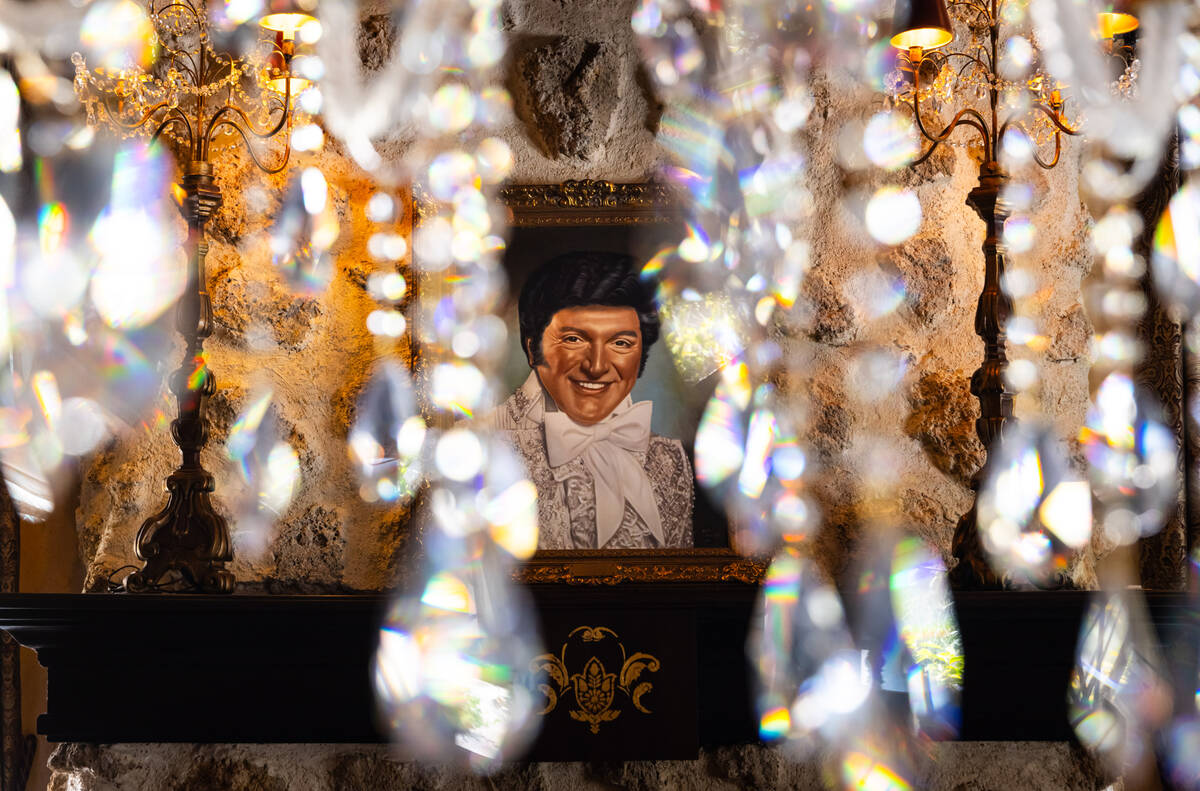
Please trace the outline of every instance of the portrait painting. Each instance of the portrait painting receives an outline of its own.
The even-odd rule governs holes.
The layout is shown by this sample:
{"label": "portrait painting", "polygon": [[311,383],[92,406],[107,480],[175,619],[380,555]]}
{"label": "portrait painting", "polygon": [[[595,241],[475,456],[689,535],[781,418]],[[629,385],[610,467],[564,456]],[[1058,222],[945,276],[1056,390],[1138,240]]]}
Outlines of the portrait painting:
{"label": "portrait painting", "polygon": [[631,395],[660,332],[654,281],[643,277],[638,259],[625,252],[580,248],[553,255],[537,267],[523,282],[517,299],[520,351],[531,370],[518,388],[490,418],[491,427],[504,433],[519,454],[538,492],[539,549],[654,549],[691,547],[694,542],[692,518],[694,496],[692,468],[680,440],[651,432],[654,403],[650,398],[633,402]]}
{"label": "portrait painting", "polygon": [[686,232],[681,213],[658,192],[639,202],[637,194],[609,202],[564,192],[539,191],[536,201],[522,188],[508,189],[507,196],[512,219],[503,265],[509,279],[509,297],[503,314],[510,331],[502,388],[506,400],[486,418],[515,448],[538,491],[539,551],[679,550],[729,547],[726,521],[694,479],[693,446],[696,428],[716,381],[687,382],[679,375],[665,341],[657,277],[643,270],[660,250],[676,245]]}

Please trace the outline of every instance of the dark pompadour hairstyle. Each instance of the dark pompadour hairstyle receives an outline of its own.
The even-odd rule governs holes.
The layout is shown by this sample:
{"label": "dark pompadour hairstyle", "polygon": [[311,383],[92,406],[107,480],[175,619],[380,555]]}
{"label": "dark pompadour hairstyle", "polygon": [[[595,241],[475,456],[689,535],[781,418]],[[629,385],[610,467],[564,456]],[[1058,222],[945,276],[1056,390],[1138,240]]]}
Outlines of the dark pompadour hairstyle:
{"label": "dark pompadour hairstyle", "polygon": [[654,296],[655,284],[641,280],[634,257],[625,254],[596,251],[573,251],[552,258],[532,273],[521,290],[518,307],[522,348],[530,351],[534,365],[544,364],[541,345],[542,335],[556,312],[566,308],[595,305],[633,308],[638,315],[642,344],[639,375],[643,372],[650,347],[658,340],[660,325]]}

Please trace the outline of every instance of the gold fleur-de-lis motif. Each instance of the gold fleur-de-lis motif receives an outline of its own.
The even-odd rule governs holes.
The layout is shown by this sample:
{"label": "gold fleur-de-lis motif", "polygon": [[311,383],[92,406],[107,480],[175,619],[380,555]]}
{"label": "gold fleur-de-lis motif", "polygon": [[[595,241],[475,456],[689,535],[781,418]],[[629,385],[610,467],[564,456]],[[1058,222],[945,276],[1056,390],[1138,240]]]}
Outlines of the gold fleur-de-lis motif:
{"label": "gold fleur-de-lis motif", "polygon": [[620,711],[611,709],[614,697],[616,683],[616,674],[606,673],[602,663],[595,657],[591,657],[587,662],[582,673],[578,673],[572,676],[573,687],[576,700],[581,710],[573,710],[569,712],[572,719],[588,723],[592,733],[597,733],[601,722],[611,721],[620,715]]}
{"label": "gold fleur-de-lis motif", "polygon": [[597,734],[601,723],[613,721],[619,717],[621,709],[612,708],[618,689],[628,697],[635,709],[646,714],[652,713],[642,702],[642,697],[652,690],[652,683],[644,680],[636,684],[644,671],[657,672],[661,666],[658,658],[641,651],[628,656],[615,631],[604,627],[579,626],[568,635],[568,640],[579,632],[583,642],[600,642],[610,636],[618,642],[622,657],[622,666],[619,673],[609,673],[597,656],[588,657],[580,673],[570,674],[566,662],[567,643],[562,644],[559,655],[542,654],[532,660],[531,669],[537,674],[545,674],[549,683],[539,683],[538,688],[546,697],[547,703],[538,713],[544,716],[556,708],[562,695],[569,690],[574,696],[578,708],[568,711],[571,719],[588,724],[591,733]]}

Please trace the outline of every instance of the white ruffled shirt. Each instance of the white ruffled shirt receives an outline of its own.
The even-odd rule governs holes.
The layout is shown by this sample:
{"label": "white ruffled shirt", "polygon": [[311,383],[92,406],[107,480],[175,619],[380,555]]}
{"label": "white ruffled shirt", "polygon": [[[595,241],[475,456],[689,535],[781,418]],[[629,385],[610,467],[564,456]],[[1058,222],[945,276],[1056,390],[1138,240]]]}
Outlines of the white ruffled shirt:
{"label": "white ruffled shirt", "polygon": [[579,425],[559,410],[533,371],[522,386],[504,405],[484,420],[494,428],[509,431],[539,491],[539,517],[542,524],[540,549],[628,547],[687,547],[692,545],[691,517],[693,498],[691,469],[678,441],[650,434],[649,428],[653,405],[648,400],[634,404],[628,396],[602,422],[589,426]]}
{"label": "white ruffled shirt", "polygon": [[645,454],[649,447],[652,403],[646,400],[633,405],[629,395],[604,419],[593,425],[580,425],[561,411],[548,409],[551,400],[546,396],[544,418],[547,455],[551,467],[558,467],[580,456],[595,486],[597,544],[604,547],[622,524],[627,504],[640,518],[661,546],[665,541],[662,524],[650,482],[636,453]]}

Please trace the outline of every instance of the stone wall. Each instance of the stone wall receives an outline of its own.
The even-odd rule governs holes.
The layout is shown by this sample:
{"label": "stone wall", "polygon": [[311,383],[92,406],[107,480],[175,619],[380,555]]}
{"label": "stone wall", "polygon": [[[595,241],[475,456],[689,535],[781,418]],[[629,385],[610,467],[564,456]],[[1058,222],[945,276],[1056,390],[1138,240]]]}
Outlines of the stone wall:
{"label": "stone wall", "polygon": [[[830,573],[839,574],[863,538],[854,510],[864,480],[878,469],[889,469],[904,525],[947,553],[955,521],[970,503],[967,484],[984,457],[972,426],[979,409],[966,384],[983,355],[972,322],[981,285],[983,224],[964,201],[977,179],[977,153],[946,145],[920,167],[890,173],[846,160],[843,141],[883,107],[881,96],[843,77],[817,74],[812,82],[816,108],[802,133],[810,162],[807,176],[816,206],[810,236],[813,264],[795,314],[780,330],[794,393],[810,402],[809,443],[822,465],[816,492],[827,521],[818,552]],[[394,583],[394,563],[406,540],[403,511],[360,503],[345,442],[357,395],[380,352],[363,322],[375,303],[365,289],[367,275],[382,267],[367,255],[364,204],[377,187],[329,139],[323,152],[297,155],[292,172],[313,164],[325,174],[342,223],[333,281],[323,295],[295,295],[271,264],[265,231],[287,184],[286,176],[262,177],[242,156],[220,170],[226,202],[212,224],[209,275],[217,328],[206,346],[219,389],[209,411],[213,431],[204,462],[217,474],[217,506],[231,516],[220,495],[243,486],[221,447],[235,418],[263,386],[273,389],[283,435],[299,452],[302,484],[264,554],[238,553],[233,567],[239,581],[280,591],[378,590]],[[553,183],[573,177],[636,182],[654,177],[665,156],[653,142],[659,107],[647,87],[628,17],[634,4],[526,0],[507,7],[512,39],[508,79],[516,115],[500,134],[515,151],[514,183]],[[1053,341],[1037,356],[1041,386],[1017,401],[1022,418],[1044,416],[1068,440],[1085,415],[1090,325],[1080,302],[1080,279],[1091,269],[1085,234],[1089,220],[1077,193],[1078,148],[1068,141],[1061,165],[1035,182],[1037,246],[1021,260],[1041,281],[1031,306],[1039,328]],[[162,481],[178,459],[166,430],[121,435],[85,462],[78,528],[89,589],[101,588],[111,571],[133,560],[133,536],[141,520],[161,504]],[[912,188],[920,198],[924,220],[916,236],[889,250],[871,241],[855,211],[862,197],[884,183]],[[895,361],[902,375],[883,391],[865,381],[863,365],[873,354]],[[883,277],[903,284],[903,300],[897,308],[874,317],[870,291]],[[386,38],[386,20],[367,11],[364,30]],[[1089,556],[1074,569],[1079,583],[1093,583]]]}
{"label": "stone wall", "polygon": [[[329,138],[322,152],[295,155],[289,173],[314,165],[324,173],[343,225],[333,252],[337,269],[327,292],[314,296],[293,295],[271,263],[266,234],[288,182],[286,176],[265,177],[237,154],[218,169],[226,202],[210,226],[209,281],[217,327],[205,346],[219,389],[210,404],[211,439],[202,459],[217,478],[216,508],[227,517],[233,516],[219,494],[241,489],[238,472],[221,450],[233,422],[263,385],[273,389],[282,434],[300,453],[301,491],[279,521],[267,551],[254,557],[236,549],[250,537],[235,535],[234,571],[239,582],[276,592],[376,591],[396,583],[394,564],[409,537],[401,527],[405,512],[361,503],[345,444],[357,395],[380,352],[365,327],[365,316],[376,306],[365,287],[367,275],[385,265],[373,263],[364,246],[370,231],[363,208],[376,187]],[[652,177],[661,159],[653,137],[658,110],[642,76],[629,18],[633,4],[533,2],[512,4],[507,11],[512,33],[510,69],[516,116],[500,134],[513,150],[515,183],[554,183],[579,177],[638,182]],[[178,454],[166,430],[123,434],[86,461],[78,527],[88,589],[101,589],[113,571],[134,561],[133,540],[140,522],[165,503],[162,481],[177,464]],[[363,7],[363,60],[368,68],[387,47],[391,31],[387,17]],[[398,156],[405,130],[400,130],[385,148]]]}
{"label": "stone wall", "polygon": [[[814,265],[803,290],[811,309],[792,318],[779,338],[792,365],[789,389],[810,399],[808,443],[821,463],[814,490],[825,519],[813,551],[832,576],[841,575],[871,542],[857,505],[865,484],[887,468],[899,523],[930,541],[947,559],[955,520],[970,505],[968,482],[983,458],[973,425],[978,409],[966,381],[983,356],[972,322],[982,278],[982,223],[964,203],[979,165],[970,149],[946,147],[921,167],[892,173],[854,168],[836,153],[839,136],[881,108],[879,95],[819,73],[813,83],[816,106],[805,131],[816,211],[810,231]],[[210,411],[214,431],[204,460],[217,474],[217,497],[237,486],[236,472],[219,451],[232,423],[259,385],[274,388],[280,424],[299,454],[303,486],[262,555],[239,554],[232,567],[242,583],[274,592],[372,591],[395,585],[408,542],[402,510],[362,504],[344,445],[356,397],[379,350],[363,323],[374,304],[363,285],[373,265],[364,248],[363,206],[374,188],[330,140],[323,152],[299,157],[324,171],[343,222],[333,282],[323,296],[294,296],[271,267],[262,225],[277,205],[285,180],[257,175],[244,161],[220,172],[228,200],[213,226],[209,272],[218,328],[207,346],[220,389]],[[64,745],[52,760],[55,791],[121,788],[349,789],[354,788],[816,788],[822,782],[820,765],[787,763],[774,751],[747,746],[705,753],[698,761],[602,765],[554,764],[509,769],[491,782],[462,778],[394,760],[385,748],[345,746]],[[514,183],[553,183],[576,177],[636,182],[653,177],[663,158],[653,139],[661,108],[649,92],[629,22],[633,2],[516,0],[505,11],[511,32],[510,79],[516,115],[502,134],[515,152]],[[1076,190],[1077,150],[1068,144],[1062,165],[1039,182],[1034,220],[1041,233],[1028,261],[1045,284],[1033,309],[1054,342],[1037,358],[1042,386],[1019,401],[1021,414],[1043,413],[1067,439],[1086,410],[1089,327],[1078,288],[1091,263],[1084,242],[1088,218]],[[161,503],[163,481],[178,457],[165,430],[123,435],[87,460],[77,520],[88,589],[102,588],[113,570],[133,561],[133,536],[140,521]],[[921,787],[933,789],[1094,789],[1103,785],[1084,757],[1061,744],[939,744]],[[925,215],[919,233],[897,249],[880,250],[842,199],[888,182],[916,189]],[[872,319],[863,284],[881,275],[904,282],[903,302],[894,310]],[[902,375],[882,393],[863,379],[861,362],[876,351],[899,361]],[[387,41],[387,21],[366,10],[364,38]],[[1089,554],[1072,571],[1084,585],[1094,583]]]}
{"label": "stone wall", "polygon": [[[809,186],[815,198],[813,266],[804,288],[813,314],[800,322],[806,334],[791,341],[796,376],[810,378],[811,442],[824,466],[817,492],[826,517],[819,553],[829,572],[842,575],[850,557],[870,544],[855,513],[866,486],[886,485],[895,497],[897,522],[941,549],[947,561],[955,522],[971,505],[968,483],[985,458],[973,425],[980,408],[968,389],[969,377],[982,361],[983,347],[974,332],[974,315],[983,280],[983,222],[965,201],[977,181],[981,155],[965,129],[921,165],[891,173],[848,160],[839,141],[857,136],[868,119],[884,107],[881,96],[838,76],[824,75],[813,80],[817,106],[803,132],[809,150]],[[1035,275],[1035,295],[1022,304],[1042,334],[1053,340],[1041,354],[1010,348],[1010,356],[1026,356],[1038,366],[1039,384],[1017,398],[1017,414],[1023,419],[1043,419],[1053,426],[1067,450],[1086,412],[1091,326],[1081,304],[1081,280],[1092,267],[1085,234],[1091,220],[1077,193],[1078,147],[1068,142],[1057,170],[1035,174],[1035,201],[1031,214],[1038,236],[1034,247],[1016,262]],[[862,200],[883,184],[916,190],[924,214],[919,232],[895,248],[881,248],[866,232],[860,217]],[[879,316],[870,291],[889,278],[903,283],[903,297],[898,307]],[[863,365],[874,357],[900,368],[894,386],[883,390]],[[1070,569],[1078,585],[1094,587],[1093,555],[1089,550]],[[887,481],[874,481],[885,470]]]}
{"label": "stone wall", "polygon": [[[210,745],[201,747],[141,745],[112,746],[68,745],[58,751],[50,762],[55,774],[49,791],[110,791],[136,789],[283,791],[377,791],[421,788],[430,791],[557,791],[568,788],[589,791],[677,789],[691,791],[734,791],[738,789],[819,789],[835,767],[817,760],[802,763],[786,760],[779,751],[758,746],[733,747],[702,751],[699,760],[614,763],[550,763],[507,767],[488,778],[458,775],[440,769],[397,761],[388,748],[377,746],[293,745]],[[978,742],[934,744],[914,787],[927,791],[1095,791],[1106,786],[1106,780],[1082,751],[1064,744],[1031,742],[999,743]]]}

